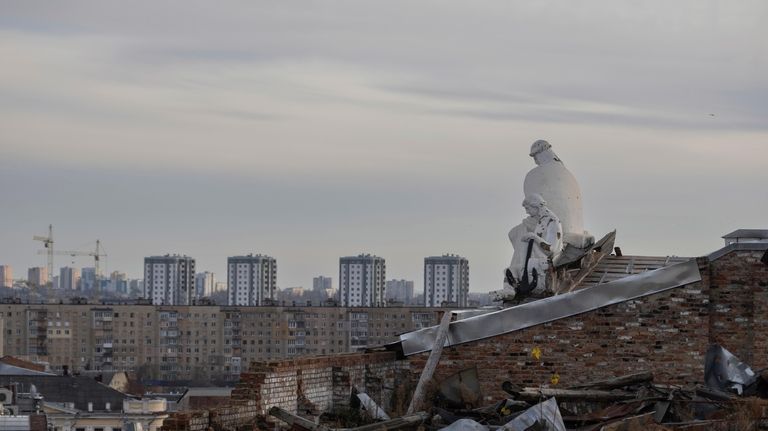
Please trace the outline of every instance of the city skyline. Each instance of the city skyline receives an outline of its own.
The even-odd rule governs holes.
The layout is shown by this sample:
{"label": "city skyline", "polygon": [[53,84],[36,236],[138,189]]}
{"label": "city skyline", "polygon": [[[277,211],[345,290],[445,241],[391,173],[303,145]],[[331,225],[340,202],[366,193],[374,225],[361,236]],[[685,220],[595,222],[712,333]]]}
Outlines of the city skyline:
{"label": "city skyline", "polygon": [[[0,177],[1,187],[0,263],[16,267],[15,277],[46,262],[32,239],[54,224],[58,250],[90,250],[98,237],[109,255],[103,275],[116,268],[138,278],[144,256],[181,253],[195,257],[201,270],[226,274],[226,256],[265,252],[281,262],[280,287],[307,286],[317,274],[335,275],[339,256],[369,253],[387,258],[388,274],[422,283],[423,257],[455,252],[472,262],[472,292],[498,290],[513,253],[506,233],[523,218],[521,177],[535,165],[527,154],[533,141],[546,138],[582,186],[585,228],[598,238],[617,228],[617,243],[627,254],[699,256],[720,248],[720,236],[739,228],[764,228],[768,204],[763,187],[768,156],[768,58],[759,40],[768,40],[768,3],[750,1],[679,2],[674,9],[663,2],[564,2],[556,6],[502,2],[440,5],[393,1],[375,5],[349,1],[297,5],[284,2],[241,4],[236,8],[210,4],[132,2],[130,7],[78,1],[52,5],[26,1],[6,1],[0,21],[0,52],[6,60],[0,74]],[[93,266],[88,259],[77,259],[77,267]],[[57,268],[72,260],[59,255]]]}

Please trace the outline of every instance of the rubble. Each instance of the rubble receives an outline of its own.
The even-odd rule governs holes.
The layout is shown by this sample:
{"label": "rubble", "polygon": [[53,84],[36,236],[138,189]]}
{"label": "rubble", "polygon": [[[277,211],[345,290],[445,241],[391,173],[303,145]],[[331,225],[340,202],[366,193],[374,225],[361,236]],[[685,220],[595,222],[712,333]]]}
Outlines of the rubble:
{"label": "rubble", "polygon": [[706,361],[707,377],[702,385],[689,387],[654,383],[653,372],[642,372],[560,388],[550,385],[535,387],[520,387],[508,381],[498,383],[510,397],[484,406],[472,406],[483,397],[478,393],[470,397],[471,388],[477,388],[477,369],[468,369],[437,382],[431,381],[430,390],[424,389],[420,406],[424,410],[391,419],[364,393],[355,393],[360,400],[360,412],[367,412],[368,423],[352,427],[334,428],[290,413],[278,407],[271,408],[268,413],[295,430],[325,431],[338,430],[393,430],[494,431],[498,430],[533,431],[601,431],[690,429],[695,430],[719,430],[768,428],[768,399],[748,395],[766,395],[759,389],[767,385],[762,376],[719,345],[711,345]]}

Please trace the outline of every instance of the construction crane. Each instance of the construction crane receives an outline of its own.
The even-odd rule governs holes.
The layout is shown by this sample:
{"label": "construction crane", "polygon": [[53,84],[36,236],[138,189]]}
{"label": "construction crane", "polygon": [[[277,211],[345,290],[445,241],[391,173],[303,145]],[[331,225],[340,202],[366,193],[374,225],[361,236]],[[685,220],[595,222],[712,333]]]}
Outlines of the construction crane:
{"label": "construction crane", "polygon": [[[67,255],[72,257],[79,256],[90,256],[94,258],[94,268],[95,276],[94,285],[94,290],[98,290],[100,286],[101,273],[100,268],[100,262],[102,257],[106,258],[107,254],[102,251],[100,240],[96,239],[95,251],[52,251],[51,249],[45,250],[39,250],[37,254],[42,254],[46,253],[56,255]],[[52,257],[48,258],[52,260]]]}
{"label": "construction crane", "polygon": [[53,268],[54,244],[52,223],[49,226],[48,236],[33,236],[33,240],[43,242],[44,246],[47,249],[38,253],[39,254],[47,253],[47,267],[49,283],[52,283],[53,277]]}

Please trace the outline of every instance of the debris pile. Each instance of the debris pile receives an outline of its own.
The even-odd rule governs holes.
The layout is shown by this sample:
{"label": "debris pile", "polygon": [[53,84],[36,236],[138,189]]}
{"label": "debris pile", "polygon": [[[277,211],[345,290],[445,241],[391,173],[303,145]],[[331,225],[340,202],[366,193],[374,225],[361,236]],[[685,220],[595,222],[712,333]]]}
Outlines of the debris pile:
{"label": "debris pile", "polygon": [[655,383],[653,373],[643,372],[585,384],[561,387],[558,375],[554,374],[549,382],[538,387],[520,387],[509,381],[499,383],[508,397],[484,406],[476,368],[464,370],[439,382],[429,376],[430,384],[416,386],[408,411],[399,417],[389,414],[364,393],[352,394],[357,400],[357,412],[367,423],[338,427],[339,422],[322,424],[318,417],[313,420],[295,415],[277,407],[271,408],[268,415],[295,430],[329,431],[335,429],[359,430],[387,430],[410,429],[416,430],[481,431],[509,430],[522,431],[561,431],[572,430],[587,431],[660,430],[672,429],[705,430],[768,429],[768,380],[719,345],[712,345],[706,356],[704,384],[693,387],[686,387]]}

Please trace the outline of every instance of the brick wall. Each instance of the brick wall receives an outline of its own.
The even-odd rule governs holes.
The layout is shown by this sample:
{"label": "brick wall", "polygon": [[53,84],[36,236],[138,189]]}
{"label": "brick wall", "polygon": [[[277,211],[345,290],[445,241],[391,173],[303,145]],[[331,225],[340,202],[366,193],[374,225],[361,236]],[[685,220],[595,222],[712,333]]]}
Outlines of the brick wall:
{"label": "brick wall", "polygon": [[[500,336],[444,349],[436,377],[441,379],[466,368],[477,367],[484,395],[488,397],[504,396],[499,384],[506,379],[524,387],[548,383],[553,372],[560,374],[560,385],[565,386],[642,371],[651,371],[659,382],[686,384],[702,383],[703,379],[704,355],[710,343],[719,343],[757,369],[768,367],[768,266],[761,261],[764,251],[736,250],[710,262],[708,258],[697,259],[703,281],[676,289]],[[419,374],[429,353],[409,357],[413,373]],[[541,361],[534,361],[530,353],[535,346],[543,351]]]}
{"label": "brick wall", "polygon": [[712,306],[709,333],[711,342],[719,343],[756,369],[768,367],[768,293],[768,266],[760,261],[765,251],[735,251],[712,261],[708,268],[709,272]]}
{"label": "brick wall", "polygon": [[273,362],[252,362],[249,372],[241,374],[241,383],[232,391],[232,399],[251,400],[255,401],[260,414],[264,414],[273,406],[278,406],[290,412],[299,414],[312,413],[316,414],[330,410],[333,406],[347,405],[353,387],[366,392],[379,404],[386,407],[391,403],[392,395],[399,376],[408,369],[408,363],[404,361],[397,361],[393,352],[378,352],[374,353],[358,353],[319,357],[311,357]]}
{"label": "brick wall", "polygon": [[[658,381],[681,383],[700,382],[703,377],[703,358],[708,346],[709,296],[706,271],[702,271],[702,281],[683,287],[503,335],[444,349],[436,375],[439,380],[466,368],[477,367],[483,395],[496,399],[504,394],[499,385],[506,380],[522,386],[536,386],[549,383],[552,373],[560,375],[560,385],[565,387],[589,381],[643,371],[653,371]],[[429,353],[424,353],[410,358],[414,374],[420,372]],[[532,358],[531,351],[535,346],[542,350],[542,357],[538,362]],[[700,268],[706,268],[706,260],[700,259]]]}
{"label": "brick wall", "polygon": [[171,414],[163,423],[161,431],[205,431],[210,428],[218,430],[235,430],[253,423],[258,414],[256,402],[244,400],[230,400],[229,404],[221,406],[211,407],[204,409],[187,412],[179,412]]}

